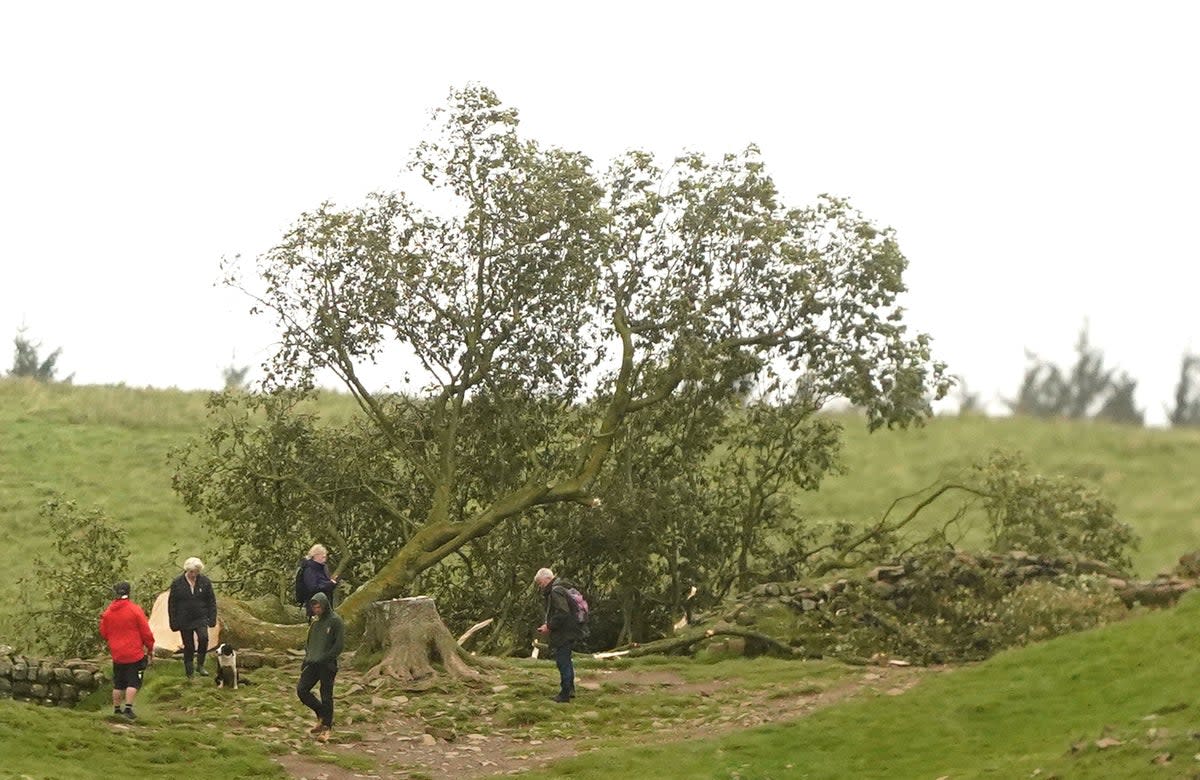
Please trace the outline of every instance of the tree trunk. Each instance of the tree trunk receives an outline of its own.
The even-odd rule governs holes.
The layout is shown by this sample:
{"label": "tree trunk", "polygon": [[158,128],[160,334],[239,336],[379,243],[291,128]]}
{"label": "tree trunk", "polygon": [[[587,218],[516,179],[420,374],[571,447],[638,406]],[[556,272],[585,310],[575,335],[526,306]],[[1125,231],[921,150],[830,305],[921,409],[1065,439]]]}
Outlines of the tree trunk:
{"label": "tree trunk", "polygon": [[795,657],[799,655],[797,651],[776,639],[761,633],[739,628],[730,627],[724,628],[701,630],[677,637],[667,638],[645,644],[632,646],[625,655],[630,658],[651,655],[689,653],[694,645],[714,636],[736,636],[759,643],[766,652],[783,657]]}
{"label": "tree trunk", "polygon": [[461,649],[439,615],[434,600],[426,595],[372,603],[367,609],[361,653],[382,652],[382,659],[366,674],[369,679],[383,674],[396,679],[409,690],[423,690],[432,686],[437,675],[432,662],[439,659],[447,675],[459,679],[478,680],[482,677],[475,668],[477,661]]}
{"label": "tree trunk", "polygon": [[218,614],[222,629],[222,638],[235,647],[259,650],[286,650],[303,648],[308,627],[306,623],[290,624],[278,624],[265,621],[252,614],[243,603],[235,599],[221,596],[218,599]]}

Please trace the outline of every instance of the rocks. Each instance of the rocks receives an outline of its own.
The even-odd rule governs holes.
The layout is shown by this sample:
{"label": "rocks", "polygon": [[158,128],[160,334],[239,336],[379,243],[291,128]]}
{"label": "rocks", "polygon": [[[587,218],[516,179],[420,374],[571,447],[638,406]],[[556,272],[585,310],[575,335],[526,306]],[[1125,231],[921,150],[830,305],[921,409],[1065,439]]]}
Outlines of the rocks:
{"label": "rocks", "polygon": [[64,660],[49,658],[28,657],[14,653],[12,647],[0,645],[0,697],[22,698],[70,707],[104,684],[104,676],[96,663],[76,658]]}

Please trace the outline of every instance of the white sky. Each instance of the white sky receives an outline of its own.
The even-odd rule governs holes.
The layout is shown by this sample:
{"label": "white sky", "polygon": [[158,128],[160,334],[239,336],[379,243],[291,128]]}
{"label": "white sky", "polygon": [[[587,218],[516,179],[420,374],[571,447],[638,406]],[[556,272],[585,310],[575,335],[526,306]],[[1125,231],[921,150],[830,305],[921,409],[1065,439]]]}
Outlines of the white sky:
{"label": "white sky", "polygon": [[526,132],[544,142],[583,150],[600,163],[630,146],[670,155],[686,148],[717,154],[757,142],[788,202],[800,205],[823,191],[845,196],[878,222],[896,227],[909,260],[910,322],[934,336],[937,354],[988,398],[1015,391],[1027,348],[1065,362],[1085,316],[1107,357],[1140,379],[1140,402],[1160,421],[1185,348],[1200,348],[1196,303],[1200,263],[1194,237],[1200,206],[1199,3],[1038,2],[554,3],[41,2],[0,5],[0,346],[24,323],[46,348],[63,346],[60,367],[78,382],[217,388],[225,365],[259,363],[271,350],[269,322],[249,317],[247,299],[215,286],[222,255],[257,255],[278,238],[296,215],[326,199],[350,202],[372,190],[395,187],[409,152],[451,86],[479,80],[520,109]]}

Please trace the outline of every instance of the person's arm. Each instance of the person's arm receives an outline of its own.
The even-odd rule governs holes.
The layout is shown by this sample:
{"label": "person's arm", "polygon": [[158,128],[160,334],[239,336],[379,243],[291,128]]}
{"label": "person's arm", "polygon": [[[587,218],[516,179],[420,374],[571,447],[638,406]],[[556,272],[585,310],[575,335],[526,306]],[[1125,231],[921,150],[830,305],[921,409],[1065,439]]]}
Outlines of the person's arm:
{"label": "person's arm", "polygon": [[102,615],[99,624],[99,633],[103,639],[108,640],[108,611],[106,610]]}
{"label": "person's arm", "polygon": [[568,624],[568,620],[572,617],[567,600],[568,596],[561,587],[554,587],[550,595],[550,606],[547,624],[552,632],[563,630]]}
{"label": "person's arm", "polygon": [[207,586],[206,607],[208,619],[207,623],[209,627],[215,627],[217,616],[217,604],[211,580],[207,580]]}
{"label": "person's arm", "polygon": [[329,655],[326,660],[329,661],[336,661],[342,652],[344,645],[344,622],[339,618],[334,622],[330,644]]}
{"label": "person's arm", "polygon": [[153,656],[154,644],[154,635],[149,625],[147,617],[142,609],[138,606],[137,611],[138,627],[144,649],[148,659]]}
{"label": "person's arm", "polygon": [[180,623],[178,613],[179,607],[176,589],[176,582],[172,581],[168,594],[168,617],[169,627],[172,631],[176,631],[180,630]]}

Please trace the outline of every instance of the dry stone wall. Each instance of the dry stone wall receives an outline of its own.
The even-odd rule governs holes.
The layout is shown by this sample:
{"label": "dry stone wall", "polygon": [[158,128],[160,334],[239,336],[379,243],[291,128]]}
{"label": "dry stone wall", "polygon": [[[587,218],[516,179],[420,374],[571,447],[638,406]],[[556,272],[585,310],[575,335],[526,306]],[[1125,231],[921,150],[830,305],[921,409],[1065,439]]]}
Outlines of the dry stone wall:
{"label": "dry stone wall", "polygon": [[93,661],[78,659],[61,659],[27,656],[17,653],[10,646],[0,645],[0,698],[10,698],[34,701],[50,705],[72,706],[95,690],[105,685],[108,679],[100,664]]}

